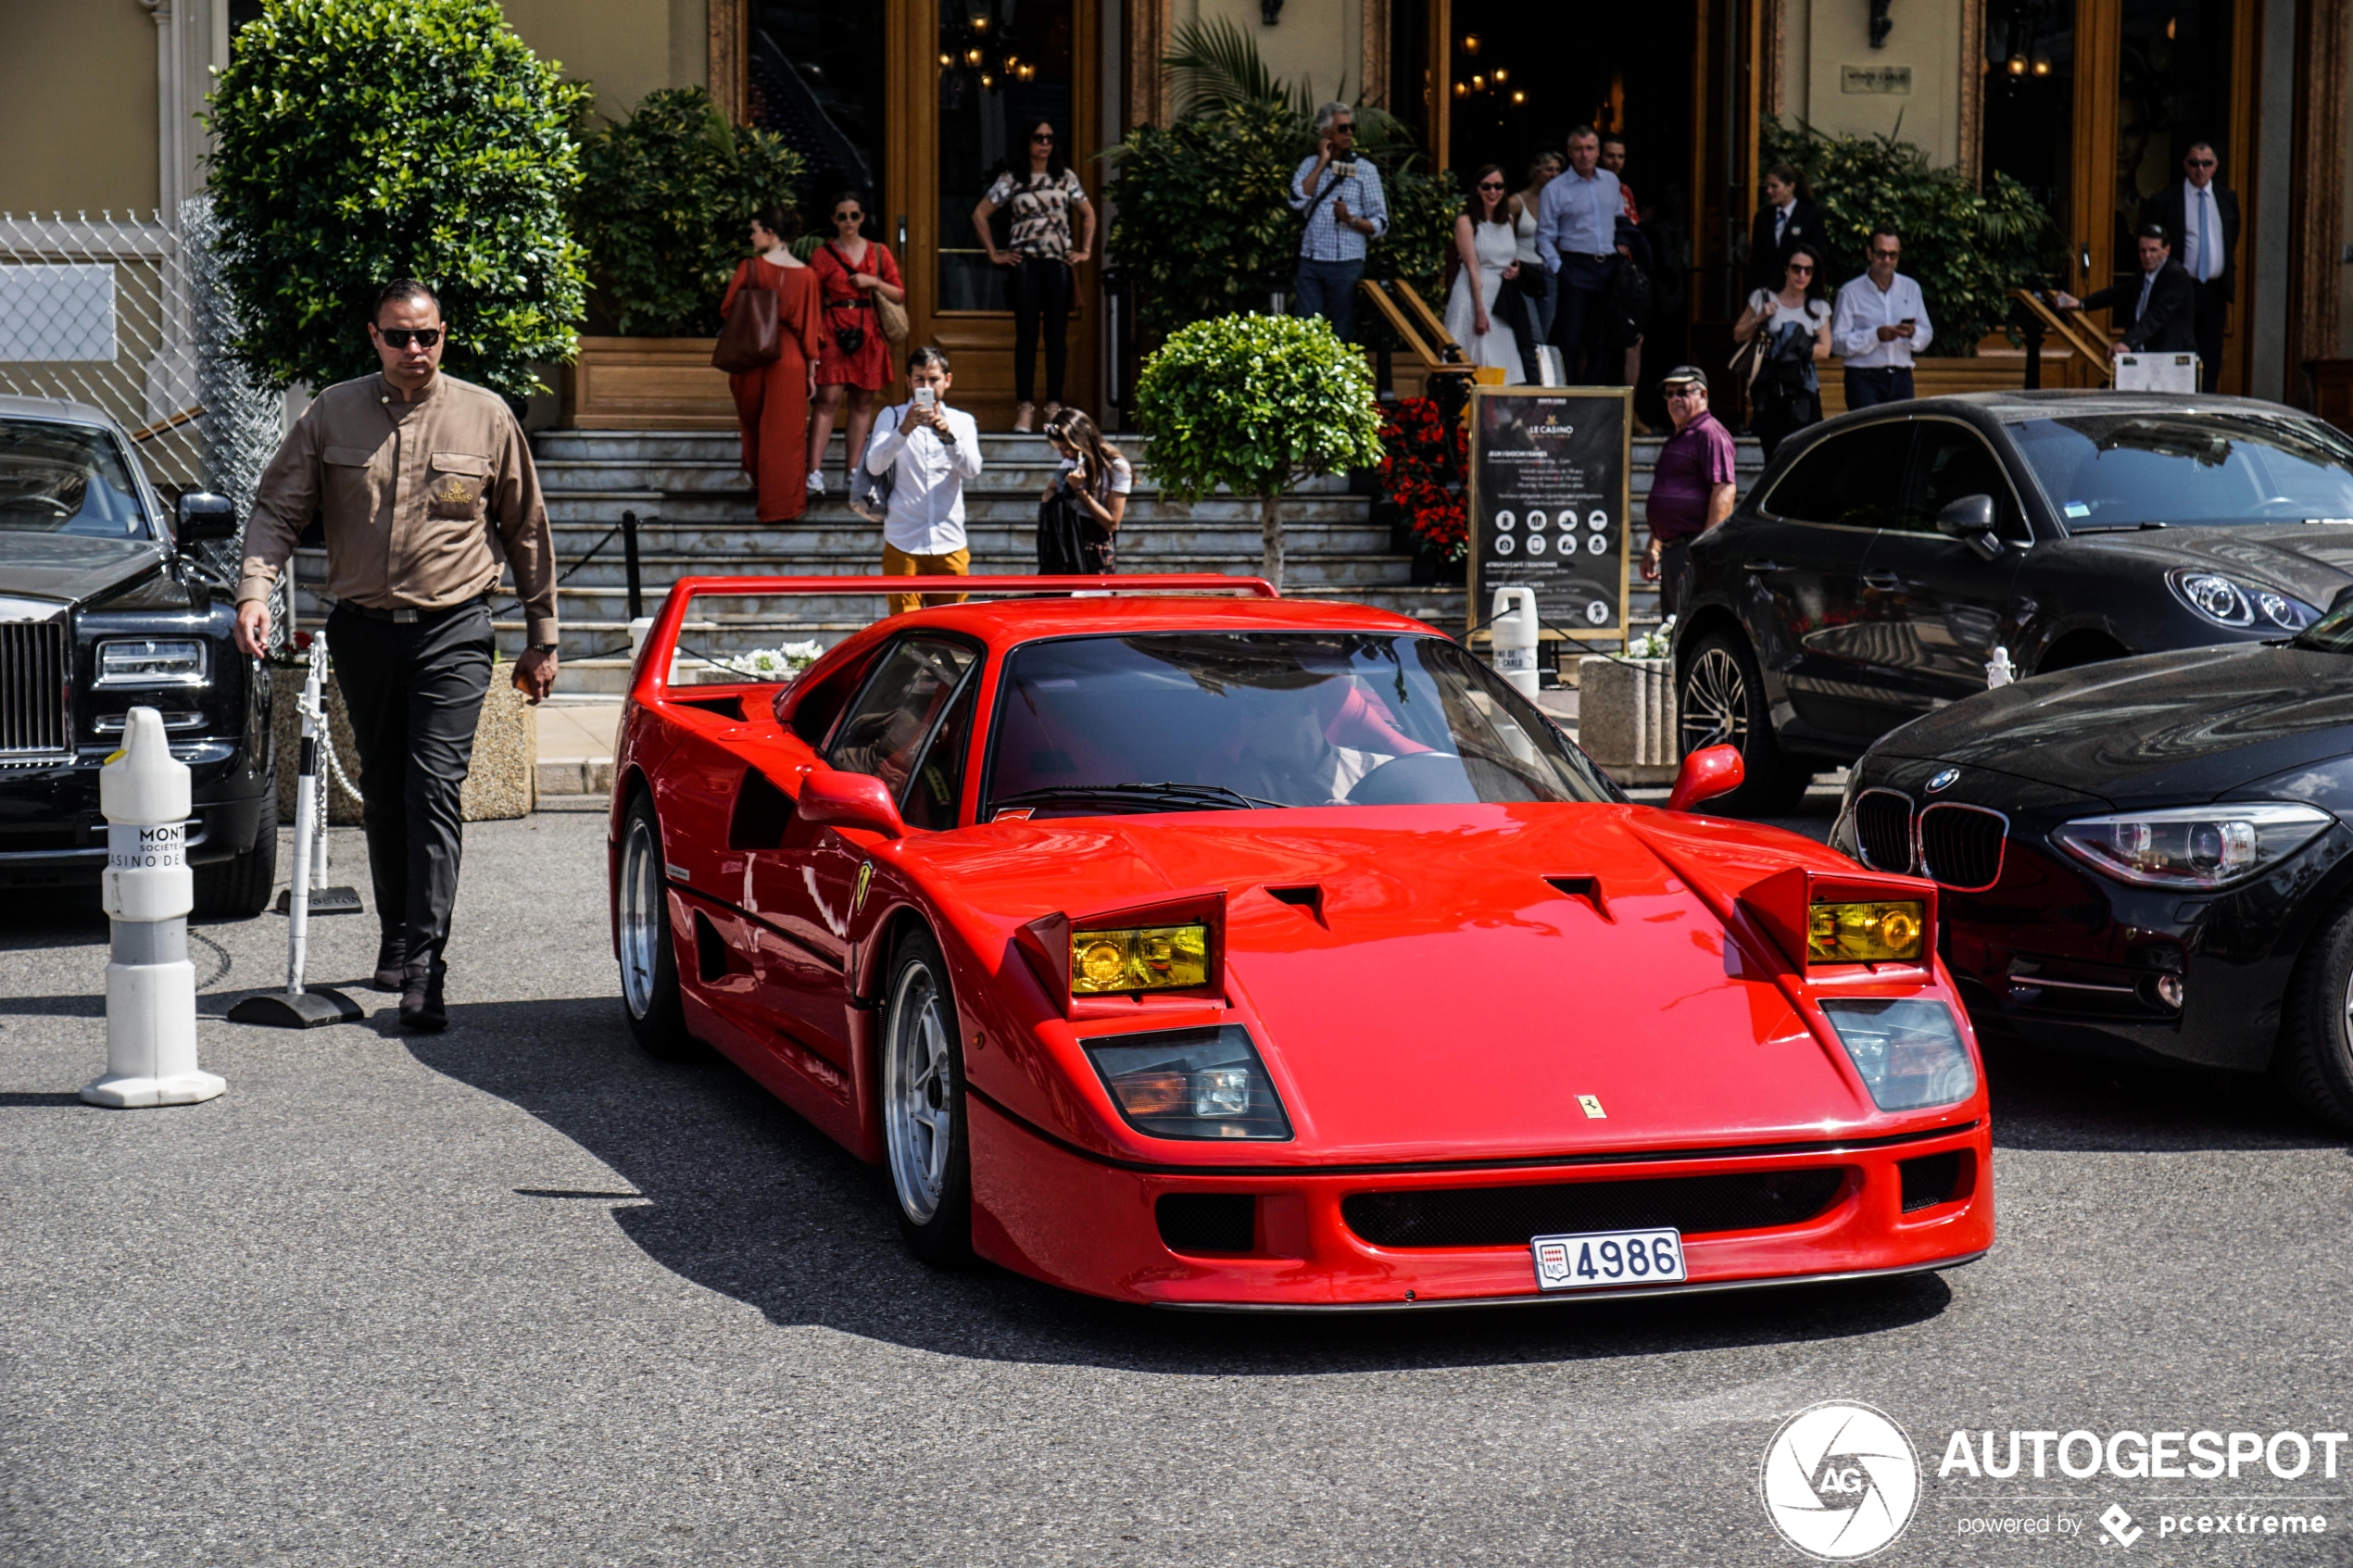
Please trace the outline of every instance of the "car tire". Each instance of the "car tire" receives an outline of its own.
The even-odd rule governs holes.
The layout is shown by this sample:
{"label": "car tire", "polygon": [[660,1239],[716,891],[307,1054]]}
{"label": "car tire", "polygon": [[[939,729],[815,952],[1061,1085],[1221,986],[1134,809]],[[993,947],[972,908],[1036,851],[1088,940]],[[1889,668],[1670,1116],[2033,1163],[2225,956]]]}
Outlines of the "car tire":
{"label": "car tire", "polygon": [[1731,632],[1715,631],[1701,637],[1679,668],[1677,692],[1680,750],[1684,756],[1711,745],[1730,744],[1742,754],[1744,777],[1740,787],[1707,802],[1710,813],[1741,816],[1770,815],[1793,809],[1804,797],[1814,774],[1809,763],[1780,751],[1774,734],[1761,671],[1744,638]]}
{"label": "car tire", "polygon": [[928,934],[916,930],[902,939],[891,961],[881,1053],[881,1082],[886,1155],[905,1241],[915,1257],[934,1266],[953,1267],[971,1261],[971,1180],[964,1078],[956,1012],[945,962],[937,944]]}
{"label": "car tire", "polygon": [[623,820],[618,905],[618,952],[624,1014],[636,1043],[652,1056],[668,1060],[692,1060],[702,1049],[686,1027],[668,905],[666,878],[659,822],[650,798],[640,792],[632,802]]}
{"label": "car tire", "polygon": [[193,868],[193,916],[201,920],[243,920],[254,918],[269,908],[275,886],[278,849],[278,827],[273,811],[265,811],[253,846],[240,854]]}
{"label": "car tire", "polygon": [[2342,1131],[2353,1131],[2353,902],[2342,902],[2307,945],[2284,997],[2281,1040],[2273,1063],[2275,1076],[2307,1112]]}

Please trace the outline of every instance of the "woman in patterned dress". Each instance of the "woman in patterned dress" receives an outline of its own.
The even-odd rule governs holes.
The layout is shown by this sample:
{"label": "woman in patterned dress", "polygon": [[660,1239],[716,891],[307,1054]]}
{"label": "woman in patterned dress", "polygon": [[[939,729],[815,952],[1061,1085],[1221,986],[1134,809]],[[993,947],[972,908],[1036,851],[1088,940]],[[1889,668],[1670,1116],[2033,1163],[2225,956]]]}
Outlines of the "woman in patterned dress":
{"label": "woman in patterned dress", "polygon": [[[847,401],[848,416],[844,428],[846,475],[861,458],[875,418],[876,395],[892,378],[891,350],[872,301],[876,295],[901,304],[905,297],[900,272],[887,247],[862,236],[863,205],[855,192],[843,192],[830,204],[834,237],[814,253],[811,264],[820,288],[823,342],[816,374],[816,402],[809,431],[807,489],[812,495],[824,493],[824,460],[834,424]],[[859,346],[853,352],[843,349],[842,339],[854,327]]]}
{"label": "woman in patterned dress", "polygon": [[[974,210],[973,222],[992,265],[1016,270],[1009,282],[1015,319],[1014,376],[1017,404],[1013,431],[1030,432],[1034,420],[1035,358],[1042,328],[1047,372],[1047,417],[1061,408],[1064,383],[1066,324],[1073,290],[1073,267],[1089,259],[1097,216],[1075,171],[1067,168],[1060,140],[1051,123],[1041,120],[1032,127],[1024,175],[1004,169]],[[988,220],[999,208],[1011,206],[1010,248],[999,250]],[[1073,245],[1071,209],[1078,211],[1082,229]]]}
{"label": "woman in patterned dress", "polygon": [[751,219],[749,234],[756,255],[742,261],[723,299],[722,316],[743,288],[766,288],[777,294],[781,345],[780,357],[757,370],[728,375],[742,436],[741,467],[756,486],[756,519],[763,524],[798,520],[807,504],[804,473],[808,413],[820,346],[817,294],[813,272],[790,253],[789,242],[800,231],[798,214],[786,207],[769,207]]}

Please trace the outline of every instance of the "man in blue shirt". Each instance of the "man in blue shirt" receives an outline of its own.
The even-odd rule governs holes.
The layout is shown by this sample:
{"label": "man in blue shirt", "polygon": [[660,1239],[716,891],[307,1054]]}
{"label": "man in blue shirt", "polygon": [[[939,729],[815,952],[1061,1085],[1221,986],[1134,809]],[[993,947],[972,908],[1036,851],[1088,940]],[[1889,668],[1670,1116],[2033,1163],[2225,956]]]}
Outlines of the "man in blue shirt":
{"label": "man in blue shirt", "polygon": [[1561,351],[1565,373],[1588,384],[1614,384],[1616,378],[1605,362],[1608,346],[1602,310],[1622,247],[1615,237],[1624,204],[1617,175],[1599,167],[1600,142],[1592,127],[1580,125],[1571,132],[1567,144],[1570,168],[1544,186],[1538,220],[1537,246],[1547,269],[1556,279],[1554,340]]}
{"label": "man in blue shirt", "polygon": [[1354,157],[1353,109],[1333,101],[1321,107],[1316,116],[1317,152],[1302,162],[1290,183],[1290,205],[1306,215],[1294,286],[1294,315],[1325,317],[1343,340],[1353,338],[1355,289],[1364,272],[1367,241],[1387,232],[1386,202],[1375,166]]}

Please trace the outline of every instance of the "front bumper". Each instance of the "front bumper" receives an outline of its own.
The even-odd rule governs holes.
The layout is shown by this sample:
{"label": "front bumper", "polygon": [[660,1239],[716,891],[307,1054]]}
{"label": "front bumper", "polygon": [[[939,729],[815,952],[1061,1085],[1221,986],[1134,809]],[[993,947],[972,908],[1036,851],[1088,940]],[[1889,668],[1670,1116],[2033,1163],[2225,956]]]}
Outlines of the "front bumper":
{"label": "front bumper", "polygon": [[[1551,1166],[1376,1167],[1230,1174],[1113,1166],[1051,1140],[975,1095],[968,1098],[976,1248],[991,1260],[1056,1286],[1134,1303],[1202,1310],[1352,1310],[1507,1304],[1667,1295],[1927,1271],[1961,1265],[1985,1253],[1994,1239],[1990,1129],[1983,1121],[1917,1135],[1637,1160],[1566,1161]],[[1353,1230],[1341,1208],[1351,1194],[1450,1191],[1542,1184],[1781,1173],[1834,1169],[1842,1179],[1828,1207],[1799,1224],[1686,1236],[1687,1284],[1566,1292],[1540,1291],[1529,1246],[1377,1247]],[[1255,1200],[1250,1252],[1180,1252],[1164,1240],[1159,1205],[1163,1196],[1215,1194]],[[1905,1212],[1903,1162],[1956,1156],[1956,1176],[1947,1199]]]}
{"label": "front bumper", "polygon": [[[99,809],[99,771],[111,748],[88,746],[70,763],[0,770],[0,883],[18,885],[94,882],[107,862],[106,822]],[[271,773],[251,770],[240,744],[227,741],[203,740],[172,746],[173,756],[190,766],[193,812],[186,844],[192,865],[220,860],[249,849],[265,825],[275,831],[275,783]]]}

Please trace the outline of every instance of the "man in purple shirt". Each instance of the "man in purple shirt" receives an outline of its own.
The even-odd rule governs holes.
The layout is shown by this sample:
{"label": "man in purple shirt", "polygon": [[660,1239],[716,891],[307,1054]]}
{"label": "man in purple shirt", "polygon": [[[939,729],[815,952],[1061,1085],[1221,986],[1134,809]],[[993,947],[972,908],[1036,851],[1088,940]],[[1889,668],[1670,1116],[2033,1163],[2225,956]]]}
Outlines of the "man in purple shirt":
{"label": "man in purple shirt", "polygon": [[1670,370],[1661,383],[1675,431],[1663,445],[1645,508],[1651,540],[1641,564],[1644,581],[1659,582],[1663,615],[1679,615],[1687,602],[1691,582],[1690,540],[1729,518],[1736,501],[1734,444],[1729,433],[1709,410],[1707,380],[1703,370],[1688,364]]}

